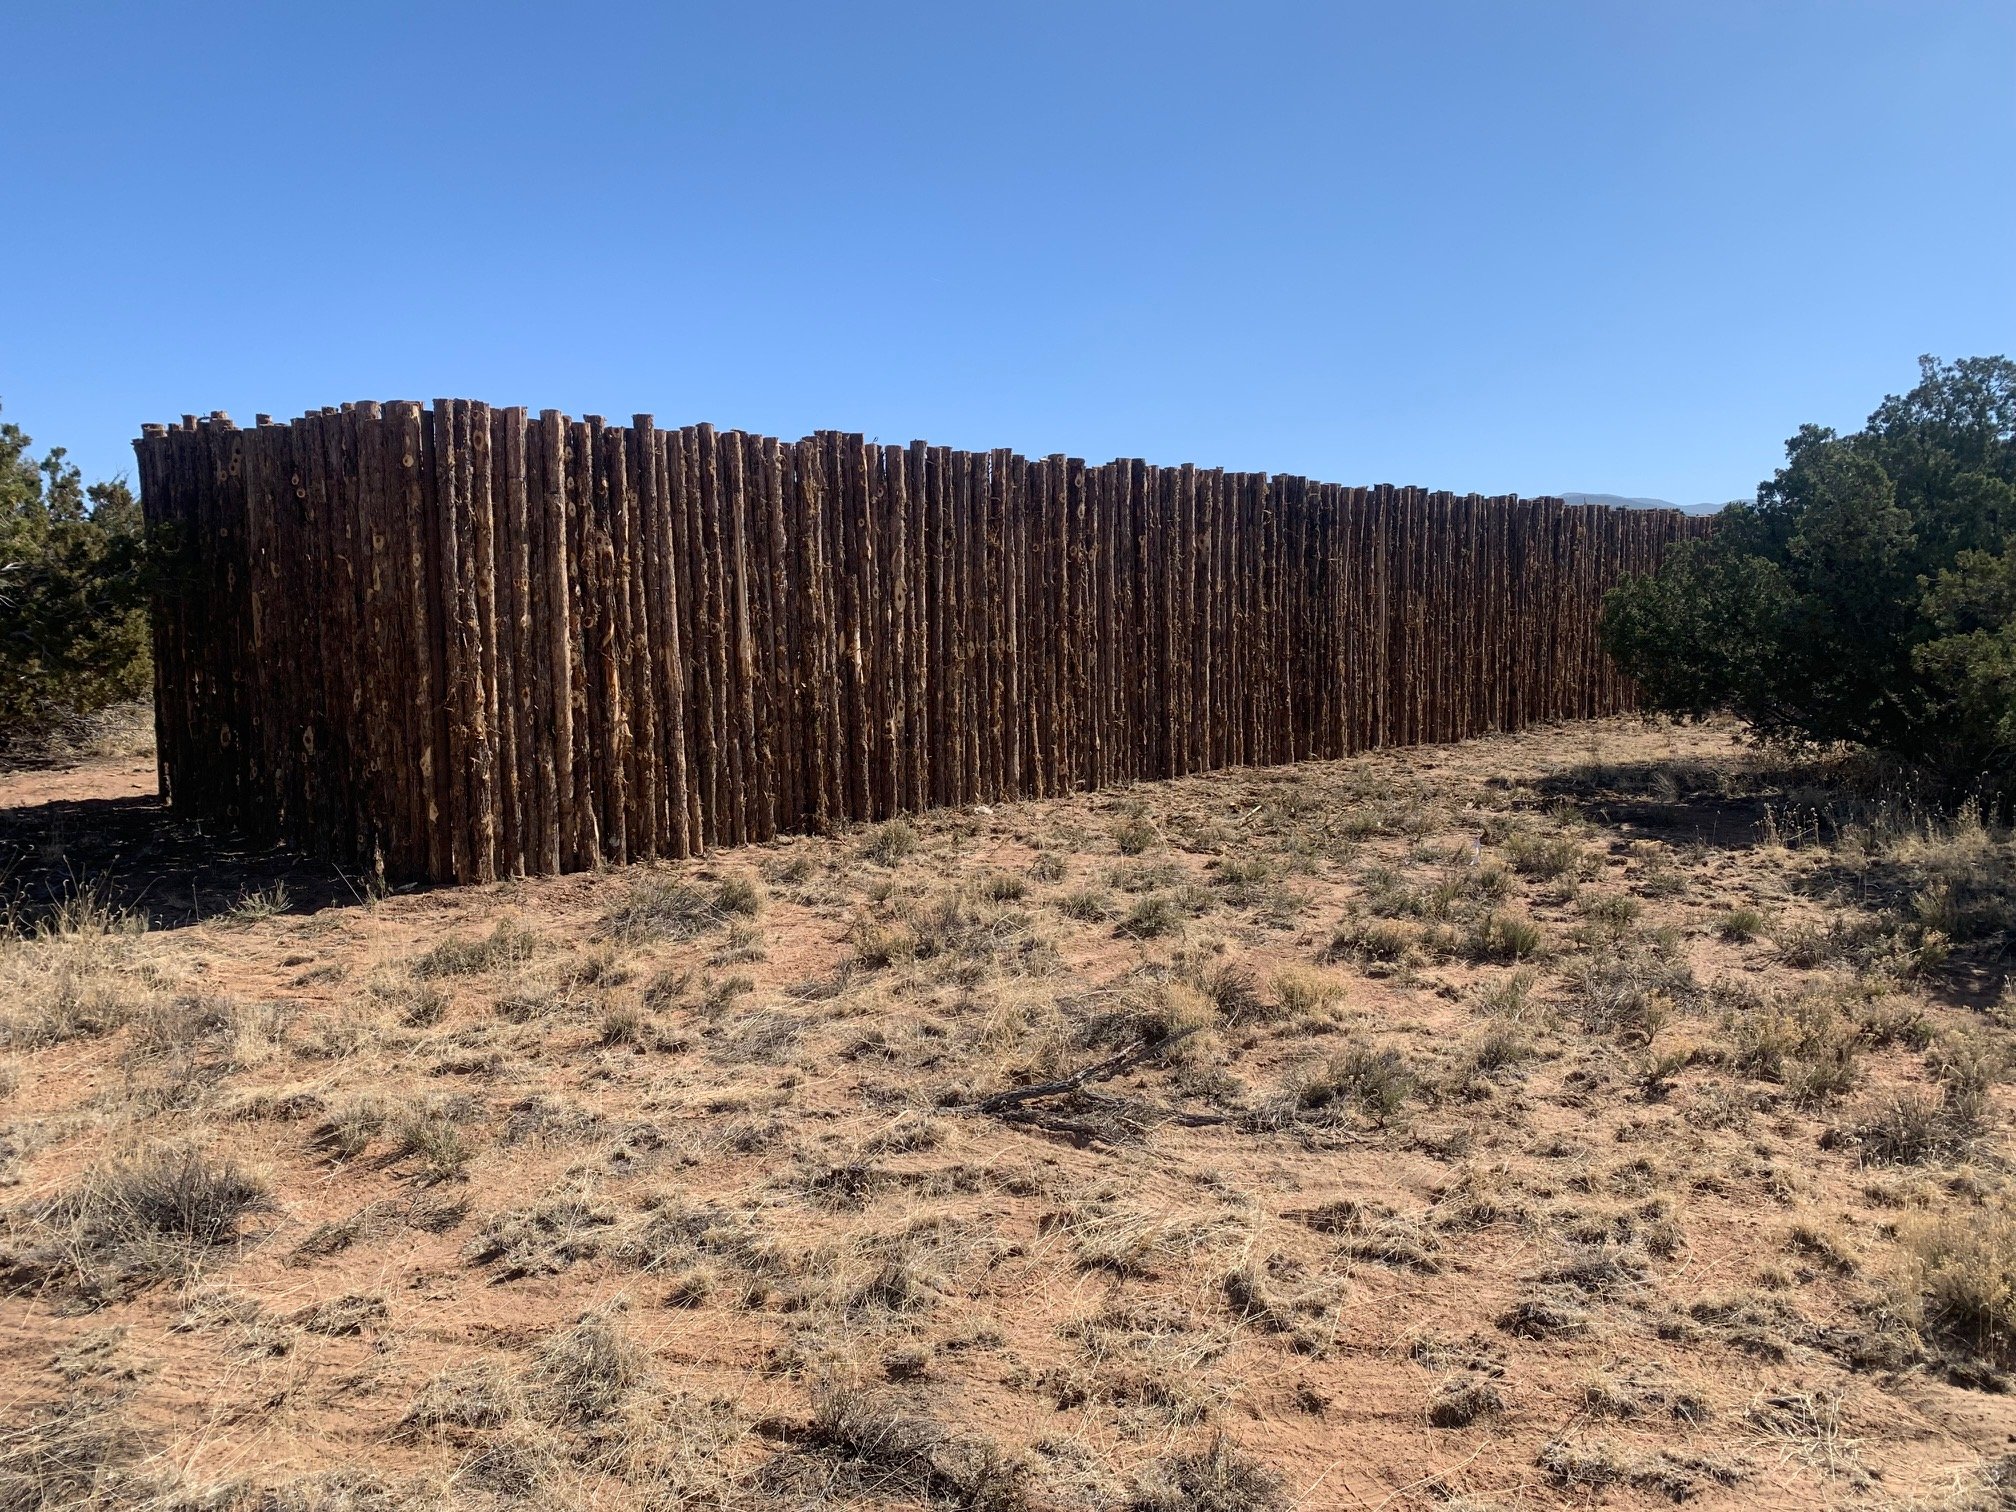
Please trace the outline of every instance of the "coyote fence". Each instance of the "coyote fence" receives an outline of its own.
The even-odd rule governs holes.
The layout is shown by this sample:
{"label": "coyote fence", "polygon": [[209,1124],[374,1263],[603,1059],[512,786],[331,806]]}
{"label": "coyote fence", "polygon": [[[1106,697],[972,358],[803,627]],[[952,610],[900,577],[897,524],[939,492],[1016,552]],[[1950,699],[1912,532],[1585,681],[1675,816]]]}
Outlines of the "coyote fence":
{"label": "coyote fence", "polygon": [[1630,709],[1634,690],[1599,650],[1595,630],[1603,590],[1701,526],[1681,515],[1180,467],[878,444],[833,431],[790,442],[702,425],[675,430],[443,400],[352,404],[244,429],[220,414],[145,429],[136,446],[145,512],[171,563],[153,605],[160,786],[174,809],[403,879],[474,881],[670,856],[912,811],[1459,737]]}

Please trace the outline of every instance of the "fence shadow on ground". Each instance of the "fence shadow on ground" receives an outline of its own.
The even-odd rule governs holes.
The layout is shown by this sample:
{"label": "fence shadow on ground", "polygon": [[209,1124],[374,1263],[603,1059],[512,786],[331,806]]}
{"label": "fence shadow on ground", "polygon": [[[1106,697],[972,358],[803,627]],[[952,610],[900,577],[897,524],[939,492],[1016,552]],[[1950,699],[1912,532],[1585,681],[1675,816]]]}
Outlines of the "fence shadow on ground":
{"label": "fence shadow on ground", "polygon": [[256,846],[216,825],[173,816],[156,795],[54,801],[0,809],[0,916],[11,910],[18,925],[31,929],[62,904],[89,892],[110,910],[144,916],[150,929],[174,929],[232,912],[253,897],[275,912],[302,914],[362,901],[364,879],[348,877],[332,864],[269,846]]}
{"label": "fence shadow on ground", "polygon": [[1570,806],[1592,824],[1615,833],[1677,845],[1698,844],[1722,851],[1747,851],[1766,840],[1771,793],[1733,792],[1710,786],[1691,788],[1676,780],[1670,763],[1646,762],[1577,768],[1541,779],[1534,787],[1546,800]]}
{"label": "fence shadow on ground", "polygon": [[[1789,887],[1829,911],[1841,932],[1822,936],[1822,947],[1843,971],[1867,964],[1857,945],[1905,928],[1913,900],[1929,883],[1924,870],[1883,855],[1845,859],[1830,842],[1827,829],[1810,815],[1802,822],[1784,814],[1799,773],[1752,774],[1745,786],[1722,782],[1715,774],[1664,761],[1619,764],[1593,763],[1542,779],[1534,786],[1547,801],[1572,807],[1588,824],[1621,842],[1640,839],[1737,853],[1775,842],[1814,858],[1787,877]],[[1944,963],[1914,979],[1915,988],[1946,1006],[1988,1011],[2001,999],[2010,980],[2016,930],[2006,925],[1950,942]],[[2016,919],[2016,885],[2004,889],[2003,916]],[[1871,917],[1889,922],[1874,928],[1843,922]]]}

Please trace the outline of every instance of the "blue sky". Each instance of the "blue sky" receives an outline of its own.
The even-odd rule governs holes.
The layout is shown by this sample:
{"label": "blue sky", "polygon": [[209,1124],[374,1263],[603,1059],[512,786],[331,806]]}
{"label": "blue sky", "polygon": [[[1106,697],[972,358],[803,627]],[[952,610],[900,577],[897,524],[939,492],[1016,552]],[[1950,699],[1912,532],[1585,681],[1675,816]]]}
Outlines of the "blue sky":
{"label": "blue sky", "polygon": [[8,70],[0,101],[1,243],[0,404],[42,444],[65,443],[93,476],[127,470],[138,424],[192,410],[289,413],[347,399],[448,395],[787,434],[834,426],[903,441],[1176,461],[1493,492],[1611,491],[1691,502],[1748,495],[1802,421],[1854,427],[1884,393],[1909,386],[1918,354],[2016,353],[2016,5],[2009,0],[1236,3],[569,5],[116,5],[0,0]]}

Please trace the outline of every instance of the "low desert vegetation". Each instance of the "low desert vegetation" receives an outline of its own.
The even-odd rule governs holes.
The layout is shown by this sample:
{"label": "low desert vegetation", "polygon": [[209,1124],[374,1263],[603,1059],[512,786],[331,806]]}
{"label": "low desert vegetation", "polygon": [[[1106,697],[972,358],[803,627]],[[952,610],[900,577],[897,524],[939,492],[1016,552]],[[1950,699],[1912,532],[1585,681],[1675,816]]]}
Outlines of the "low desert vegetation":
{"label": "low desert vegetation", "polygon": [[594,875],[351,899],[318,910],[267,877],[192,927],[150,930],[89,887],[0,933],[0,1288],[10,1309],[0,1506],[278,1509],[960,1507],[1022,1512],[1641,1506],[1988,1508],[2002,1492],[2016,1383],[2016,1193],[2007,1168],[2016,844],[1992,812],[1874,793],[1835,758],[1759,749],[1729,726],[1613,723],[944,814]]}

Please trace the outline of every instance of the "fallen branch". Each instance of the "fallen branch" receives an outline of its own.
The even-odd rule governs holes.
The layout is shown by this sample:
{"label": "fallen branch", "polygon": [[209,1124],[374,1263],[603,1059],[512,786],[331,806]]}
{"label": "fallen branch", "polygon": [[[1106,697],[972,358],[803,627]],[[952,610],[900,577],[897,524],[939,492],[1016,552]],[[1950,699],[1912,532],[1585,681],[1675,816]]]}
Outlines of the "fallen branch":
{"label": "fallen branch", "polygon": [[955,1105],[948,1111],[991,1114],[997,1114],[1035,1100],[1077,1092],[1089,1083],[1108,1080],[1135,1065],[1161,1057],[1177,1044],[1206,1027],[1199,1024],[1183,1027],[1155,1041],[1145,1041],[1060,1079],[996,1093],[968,1104]]}

